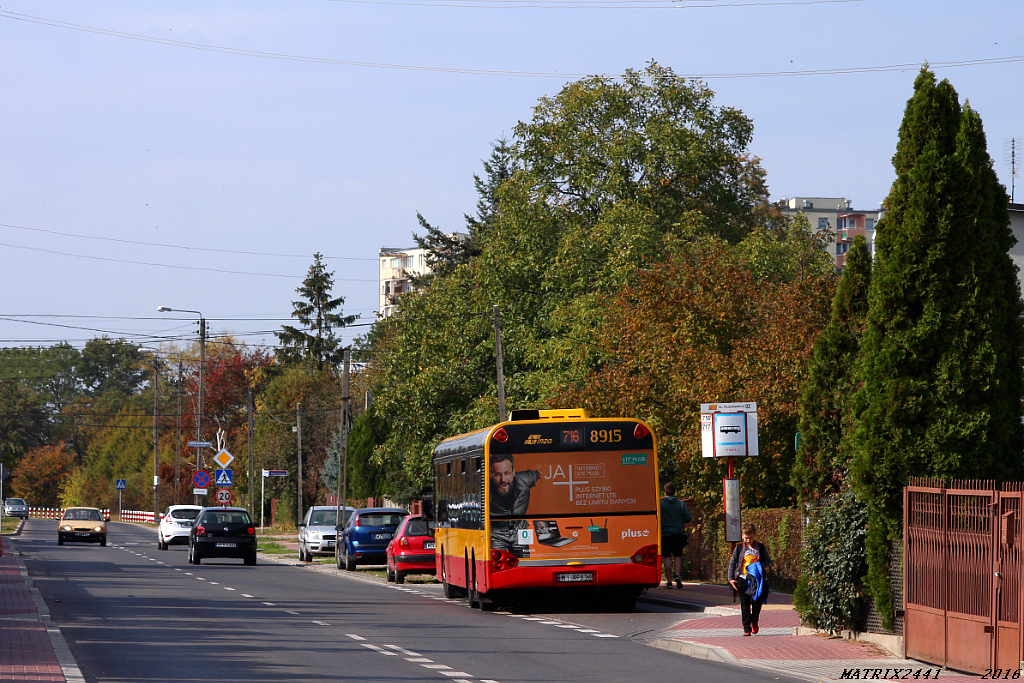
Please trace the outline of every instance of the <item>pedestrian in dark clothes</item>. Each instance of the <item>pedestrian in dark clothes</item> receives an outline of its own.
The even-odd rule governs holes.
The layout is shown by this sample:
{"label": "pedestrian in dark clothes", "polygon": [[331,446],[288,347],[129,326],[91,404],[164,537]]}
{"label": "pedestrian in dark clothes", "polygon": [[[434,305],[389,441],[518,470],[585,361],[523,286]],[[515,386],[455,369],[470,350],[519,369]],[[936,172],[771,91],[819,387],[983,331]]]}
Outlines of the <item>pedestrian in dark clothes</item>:
{"label": "pedestrian in dark clothes", "polygon": [[759,632],[758,622],[761,609],[767,598],[769,590],[767,576],[771,561],[767,547],[756,539],[756,527],[751,523],[744,523],[741,528],[743,542],[735,547],[730,562],[728,570],[729,582],[737,592],[740,598],[743,632],[744,637]]}
{"label": "pedestrian in dark clothes", "polygon": [[[661,520],[661,536],[663,567],[667,583],[666,587],[672,589],[674,577],[676,587],[681,588],[682,551],[688,542],[685,525],[692,521],[692,517],[684,502],[675,497],[676,489],[674,483],[669,482],[664,485],[665,496],[660,500]],[[671,573],[673,558],[675,573]]]}

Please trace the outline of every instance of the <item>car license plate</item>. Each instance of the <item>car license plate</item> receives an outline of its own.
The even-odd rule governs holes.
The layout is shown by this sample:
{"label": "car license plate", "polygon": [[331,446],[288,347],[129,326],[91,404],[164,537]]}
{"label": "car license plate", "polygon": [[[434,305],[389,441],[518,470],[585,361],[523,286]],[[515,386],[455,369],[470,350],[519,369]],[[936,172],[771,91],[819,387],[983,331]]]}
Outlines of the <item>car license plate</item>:
{"label": "car license plate", "polygon": [[424,549],[435,549],[435,542],[431,541],[427,541],[429,542],[424,542]]}
{"label": "car license plate", "polygon": [[380,534],[380,533],[374,535],[375,540],[387,540],[391,539],[392,535],[390,534]]}
{"label": "car license plate", "polygon": [[594,572],[572,572],[570,573],[560,573],[556,575],[556,581],[560,583],[591,582],[594,580]]}
{"label": "car license plate", "polygon": [[75,535],[78,536],[86,536],[91,535],[87,532],[76,532]]}
{"label": "car license plate", "polygon": [[216,547],[223,548],[232,548],[236,547],[236,543],[218,543],[217,542]]}

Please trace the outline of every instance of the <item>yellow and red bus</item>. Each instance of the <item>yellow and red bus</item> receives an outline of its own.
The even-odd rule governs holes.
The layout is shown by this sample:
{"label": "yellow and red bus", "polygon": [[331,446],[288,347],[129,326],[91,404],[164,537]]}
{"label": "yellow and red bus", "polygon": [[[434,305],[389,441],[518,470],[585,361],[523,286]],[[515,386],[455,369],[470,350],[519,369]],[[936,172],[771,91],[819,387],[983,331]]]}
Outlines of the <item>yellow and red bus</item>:
{"label": "yellow and red bus", "polygon": [[514,410],[508,421],[442,441],[435,449],[433,459],[437,577],[449,598],[469,596],[470,604],[485,610],[513,598],[518,592],[534,590],[561,591],[585,587],[604,593],[619,607],[632,607],[642,590],[660,583],[660,556],[658,466],[654,433],[643,420],[620,418],[590,418],[583,409],[568,410]]}

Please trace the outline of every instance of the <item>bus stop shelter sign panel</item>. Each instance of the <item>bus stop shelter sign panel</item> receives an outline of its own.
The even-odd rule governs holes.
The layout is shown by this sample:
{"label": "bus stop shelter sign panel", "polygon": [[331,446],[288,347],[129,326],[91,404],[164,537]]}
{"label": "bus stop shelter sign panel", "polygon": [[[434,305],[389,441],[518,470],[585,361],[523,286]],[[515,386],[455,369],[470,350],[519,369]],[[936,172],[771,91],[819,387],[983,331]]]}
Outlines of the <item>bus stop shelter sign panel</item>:
{"label": "bus stop shelter sign panel", "polygon": [[737,403],[701,404],[701,436],[703,457],[745,457],[758,455],[757,407],[756,402]]}

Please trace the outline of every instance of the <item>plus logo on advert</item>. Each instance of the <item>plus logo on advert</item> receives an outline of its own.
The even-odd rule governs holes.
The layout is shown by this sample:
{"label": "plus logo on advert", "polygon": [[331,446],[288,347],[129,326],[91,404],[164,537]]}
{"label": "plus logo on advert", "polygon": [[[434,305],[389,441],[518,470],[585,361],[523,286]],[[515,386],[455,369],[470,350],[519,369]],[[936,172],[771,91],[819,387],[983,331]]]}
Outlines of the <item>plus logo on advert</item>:
{"label": "plus logo on advert", "polygon": [[627,529],[622,531],[622,535],[621,537],[623,540],[629,538],[646,538],[650,536],[650,531],[646,529],[638,531],[635,531],[631,529]]}

